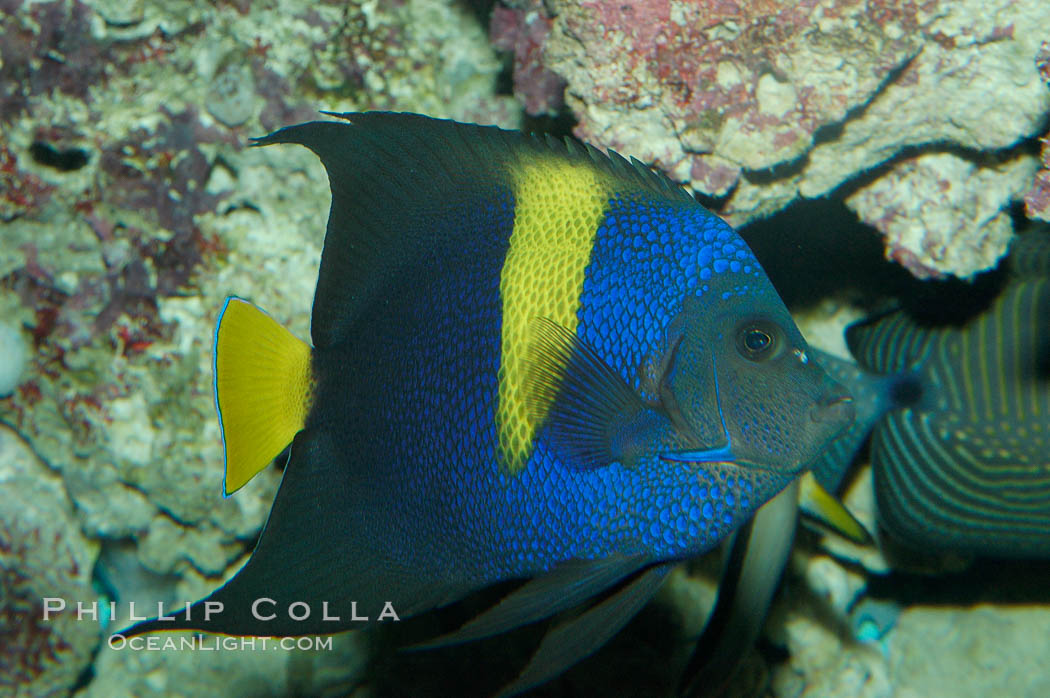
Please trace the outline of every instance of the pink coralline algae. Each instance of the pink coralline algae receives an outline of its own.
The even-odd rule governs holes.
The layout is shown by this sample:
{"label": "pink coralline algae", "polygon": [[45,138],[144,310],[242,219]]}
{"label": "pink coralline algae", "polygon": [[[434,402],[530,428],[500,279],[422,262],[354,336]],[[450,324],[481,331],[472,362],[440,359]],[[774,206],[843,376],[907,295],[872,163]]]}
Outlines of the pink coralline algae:
{"label": "pink coralline algae", "polygon": [[811,146],[817,128],[843,119],[848,111],[866,102],[890,72],[915,55],[920,45],[914,32],[921,10],[919,3],[884,6],[862,0],[828,3],[769,0],[758,2],[645,0],[631,3],[603,0],[590,0],[579,5],[564,3],[545,51],[546,64],[569,80],[568,101],[580,119],[577,135],[655,163],[698,190],[715,196],[727,193],[743,170],[763,170],[798,158]]}
{"label": "pink coralline algae", "polygon": [[940,278],[950,272],[961,277],[970,277],[981,270],[995,265],[1009,244],[1013,227],[1009,212],[1001,210],[1000,202],[1017,197],[1034,175],[1035,164],[1029,156],[1021,155],[995,162],[974,162],[950,153],[931,153],[899,161],[883,176],[852,194],[845,202],[862,220],[882,231],[886,241],[886,256],[902,265],[918,278]]}
{"label": "pink coralline algae", "polygon": [[[1037,173],[1033,186],[1026,194],[1024,198],[1026,215],[1032,218],[1050,222],[1050,131],[1040,139],[1041,145],[1041,159],[1042,169]],[[1045,83],[1050,87],[1050,42],[1043,42],[1036,58],[1036,66]]]}
{"label": "pink coralline algae", "polygon": [[1042,149],[1042,162],[1043,168],[1037,173],[1033,186],[1024,197],[1026,216],[1050,222],[1050,133],[1041,139]]}
{"label": "pink coralline algae", "polygon": [[[56,352],[77,348],[109,333],[122,315],[130,325],[118,328],[112,339],[125,353],[138,351],[167,333],[157,315],[158,298],[183,293],[201,264],[222,256],[222,244],[202,233],[195,217],[213,211],[225,195],[208,192],[205,186],[213,165],[198,147],[201,143],[221,141],[222,134],[202,126],[194,109],[173,114],[161,109],[167,118],[152,130],[136,129],[128,138],[103,146],[97,155],[100,163],[97,186],[79,193],[72,208],[77,220],[93,232],[104,271],[100,274],[81,273],[75,294],[60,289],[45,257],[33,242],[21,245],[26,265],[0,277],[0,284],[17,292],[38,316],[33,336],[38,348],[57,340]],[[36,217],[56,187],[21,169],[7,147],[0,144],[0,221]],[[52,141],[57,133],[48,133]]]}
{"label": "pink coralline algae", "polygon": [[524,9],[511,9],[500,6],[494,7],[491,19],[490,30],[493,45],[498,49],[513,52],[513,74],[514,92],[523,100],[526,111],[534,115],[555,113],[562,107],[565,82],[561,77],[544,67],[541,54],[543,45],[551,29],[552,20],[547,14],[542,3],[537,0]]}
{"label": "pink coralline algae", "polygon": [[[566,80],[565,101],[578,120],[575,132],[581,139],[644,160],[703,194],[721,198],[719,213],[736,226],[773,214],[798,199],[833,195],[885,176],[894,187],[923,175],[920,170],[901,177],[892,167],[902,157],[960,148],[979,164],[978,153],[1032,157],[1026,142],[1044,130],[1050,95],[1038,70],[1047,71],[1047,57],[1034,60],[1050,23],[1050,4],[1042,0],[911,0],[897,3],[880,0],[803,1],[643,0],[628,3],[615,0],[546,1],[553,23],[538,53],[543,66]],[[897,233],[883,226],[893,218],[869,206],[867,220],[888,238],[888,255],[924,275],[970,275],[992,264],[1005,251],[1006,237],[969,219],[964,209],[950,208],[978,199],[995,210],[1005,210],[1031,188],[1031,181],[1018,184],[1011,175],[1010,186],[995,187],[1001,198],[992,201],[983,195],[941,197],[934,182],[892,194],[884,186],[876,199],[902,201],[909,196],[932,198],[907,204],[909,209],[932,211],[943,205],[941,218],[968,221],[959,235],[952,231],[925,240],[908,235],[916,247],[899,247]],[[1031,211],[1044,199],[1045,171],[1029,198]],[[934,261],[930,251],[954,246],[962,249]]]}
{"label": "pink coralline algae", "polygon": [[3,2],[0,6],[0,15],[5,17],[0,34],[0,63],[4,70],[4,79],[0,81],[0,121],[6,121],[28,107],[31,96],[55,90],[87,101],[90,87],[103,79],[108,62],[107,47],[93,38],[90,31],[91,10],[87,5],[76,0],[70,3],[57,0],[34,4],[24,12],[17,12],[19,3]]}

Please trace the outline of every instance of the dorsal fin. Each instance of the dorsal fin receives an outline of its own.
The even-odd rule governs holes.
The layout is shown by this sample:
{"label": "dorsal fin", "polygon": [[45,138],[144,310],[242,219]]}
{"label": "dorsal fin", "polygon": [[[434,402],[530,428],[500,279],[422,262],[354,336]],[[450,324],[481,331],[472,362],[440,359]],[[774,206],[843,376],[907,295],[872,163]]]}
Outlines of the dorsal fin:
{"label": "dorsal fin", "polygon": [[606,155],[589,146],[538,138],[489,126],[468,125],[411,114],[372,112],[336,115],[347,122],[312,122],[284,128],[255,141],[256,145],[299,143],[313,150],[323,162],[329,177],[333,198],[315,297],[311,330],[314,346],[323,347],[342,341],[362,309],[391,291],[391,283],[404,283],[404,273],[414,267],[425,268],[440,258],[450,270],[455,268],[455,255],[479,255],[498,243],[477,226],[436,226],[434,221],[514,203],[513,168],[546,157],[591,167],[597,175],[610,182],[610,190],[625,192],[644,191],[654,198],[692,203],[693,199],[683,188],[637,163]]}

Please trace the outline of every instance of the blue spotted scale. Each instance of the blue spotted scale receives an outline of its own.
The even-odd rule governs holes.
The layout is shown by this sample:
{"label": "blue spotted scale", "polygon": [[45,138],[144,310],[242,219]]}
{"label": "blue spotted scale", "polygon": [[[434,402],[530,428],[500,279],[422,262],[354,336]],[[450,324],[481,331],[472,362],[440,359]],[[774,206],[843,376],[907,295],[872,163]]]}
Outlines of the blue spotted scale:
{"label": "blue spotted scale", "polygon": [[[230,495],[292,444],[282,483],[251,559],[230,581],[188,610],[133,626],[126,635],[164,629],[194,629],[238,635],[303,635],[353,629],[350,603],[374,622],[387,601],[402,618],[442,606],[499,581],[527,580],[504,600],[435,645],[481,638],[580,606],[585,610],[555,624],[506,694],[543,682],[597,649],[646,603],[674,563],[712,548],[779,491],[853,418],[849,395],[819,368],[773,287],[741,237],[675,184],[638,163],[579,144],[407,114],[365,113],[285,128],[257,141],[257,145],[300,144],[315,152],[327,170],[333,197],[312,310],[311,345],[302,342],[245,299],[228,298],[215,333],[215,389],[226,455],[225,493]],[[262,597],[279,609],[300,601],[342,619],[256,618],[251,603]],[[204,617],[206,602],[224,610]]]}

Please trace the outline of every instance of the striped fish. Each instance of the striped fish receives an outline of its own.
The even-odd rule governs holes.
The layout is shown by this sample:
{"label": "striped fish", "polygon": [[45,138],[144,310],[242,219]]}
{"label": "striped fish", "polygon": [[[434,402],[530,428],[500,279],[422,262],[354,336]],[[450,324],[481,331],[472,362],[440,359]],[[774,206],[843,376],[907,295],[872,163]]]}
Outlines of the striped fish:
{"label": "striped fish", "polygon": [[851,329],[848,340],[862,366],[882,373],[914,368],[920,378],[923,393],[915,405],[887,413],[873,432],[872,457],[879,522],[892,537],[912,547],[995,556],[1045,556],[1050,554],[1050,278],[1031,278],[1013,280],[989,308],[961,328],[927,329],[900,312]]}

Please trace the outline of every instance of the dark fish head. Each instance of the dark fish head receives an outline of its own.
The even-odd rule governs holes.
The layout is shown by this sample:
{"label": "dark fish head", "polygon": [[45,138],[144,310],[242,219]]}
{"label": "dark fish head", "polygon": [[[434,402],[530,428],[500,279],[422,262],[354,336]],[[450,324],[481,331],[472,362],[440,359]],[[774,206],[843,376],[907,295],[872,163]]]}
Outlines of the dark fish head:
{"label": "dark fish head", "polygon": [[[825,445],[854,420],[851,394],[811,359],[808,346],[772,286],[766,279],[750,275],[743,283],[735,283],[731,277],[699,297],[689,299],[670,339],[677,342],[676,355],[668,375],[666,404],[672,404],[673,420],[679,423],[678,433],[696,433],[699,443],[725,443],[728,458],[719,458],[736,464],[793,476],[816,457]],[[677,459],[689,460],[687,449]]]}

